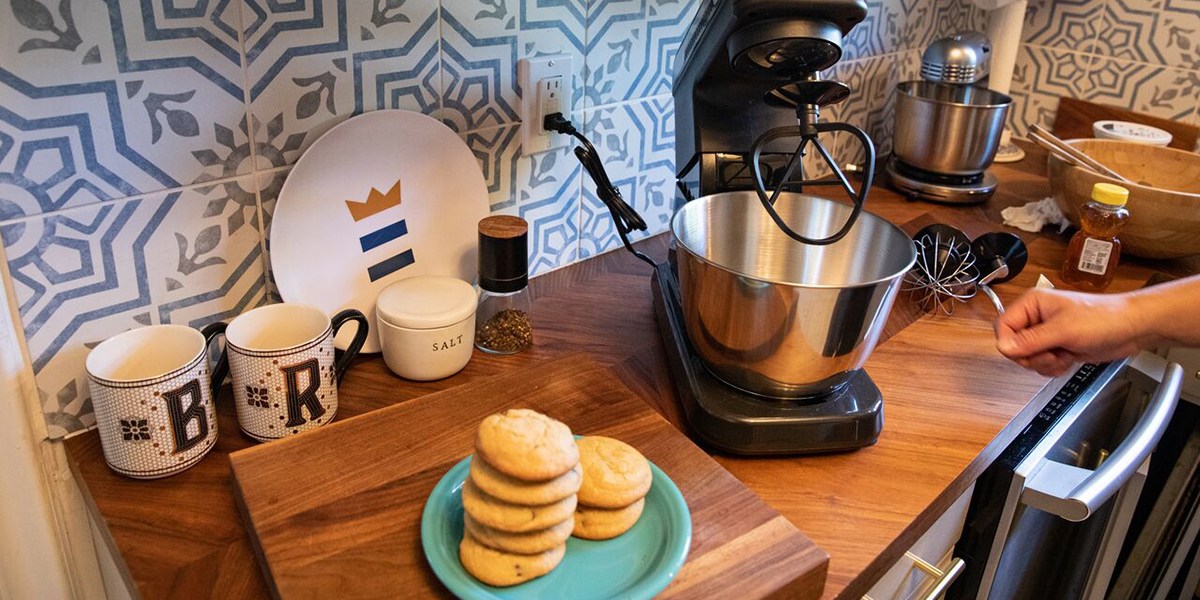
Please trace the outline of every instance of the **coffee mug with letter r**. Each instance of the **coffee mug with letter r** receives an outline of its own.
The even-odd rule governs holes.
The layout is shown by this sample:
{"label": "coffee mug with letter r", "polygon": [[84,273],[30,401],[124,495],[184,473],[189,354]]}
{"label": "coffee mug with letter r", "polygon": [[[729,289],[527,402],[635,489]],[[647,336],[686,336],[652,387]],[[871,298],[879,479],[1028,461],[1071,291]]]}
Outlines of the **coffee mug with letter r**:
{"label": "coffee mug with letter r", "polygon": [[[262,442],[282,438],[331,422],[338,408],[337,385],[346,369],[362,347],[368,332],[367,318],[360,311],[352,309],[341,311],[331,318],[318,308],[301,304],[284,303],[262,306],[241,314],[230,322],[226,331],[226,348],[239,426],[249,436]],[[357,324],[354,338],[340,357],[335,358],[334,338],[341,327],[350,321]]]}
{"label": "coffee mug with letter r", "polygon": [[199,331],[182,325],[153,325],[127,331],[107,339],[90,352],[85,363],[104,456],[111,469],[132,478],[150,479],[168,476],[184,470],[200,461],[216,443],[217,423],[214,403],[223,375],[211,376],[207,350],[212,340],[226,329],[224,323],[214,323]]}

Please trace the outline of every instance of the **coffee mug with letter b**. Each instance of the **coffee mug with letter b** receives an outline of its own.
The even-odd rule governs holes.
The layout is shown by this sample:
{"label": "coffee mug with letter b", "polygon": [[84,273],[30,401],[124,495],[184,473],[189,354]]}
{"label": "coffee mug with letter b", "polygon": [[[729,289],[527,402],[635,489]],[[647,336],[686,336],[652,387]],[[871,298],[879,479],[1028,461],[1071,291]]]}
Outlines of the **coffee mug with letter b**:
{"label": "coffee mug with letter b", "polygon": [[221,377],[213,381],[207,361],[207,349],[210,342],[225,329],[224,323],[215,323],[200,331],[180,325],[153,325],[131,330],[109,338],[92,350],[85,363],[105,460],[114,471],[133,478],[152,479],[175,474],[199,462],[216,443],[217,423],[214,402]]}
{"label": "coffee mug with letter b", "polygon": [[[239,315],[227,326],[225,351],[228,358],[239,426],[249,436],[260,441],[278,439],[331,422],[337,411],[337,386],[345,370],[362,347],[368,332],[367,320],[361,311],[350,309],[342,311],[330,318],[320,309],[302,304],[283,303],[263,306]],[[334,338],[341,327],[352,320],[357,324],[354,338],[342,355],[335,360]]]}

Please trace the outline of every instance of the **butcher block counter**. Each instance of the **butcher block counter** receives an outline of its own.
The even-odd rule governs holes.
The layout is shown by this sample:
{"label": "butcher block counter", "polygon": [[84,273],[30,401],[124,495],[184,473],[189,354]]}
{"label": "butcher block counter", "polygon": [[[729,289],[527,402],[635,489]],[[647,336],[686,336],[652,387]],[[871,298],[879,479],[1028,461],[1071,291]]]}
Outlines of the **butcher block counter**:
{"label": "butcher block counter", "polygon": [[[924,314],[902,293],[887,326],[885,337],[865,367],[885,397],[885,425],[876,445],[855,452],[805,457],[743,458],[708,452],[716,462],[816,546],[796,553],[795,571],[760,593],[792,597],[859,598],[934,523],[1040,409],[1029,402],[1048,380],[1005,361],[994,349],[991,327],[995,311],[983,297],[958,306],[952,317]],[[267,598],[271,591],[237,500],[229,455],[255,444],[238,430],[227,386],[218,402],[220,437],[211,454],[187,472],[151,483],[123,478],[106,467],[95,430],[65,441],[75,475],[89,503],[103,543],[111,550],[126,585],[144,598]],[[339,389],[338,422],[466,384],[475,385],[578,355],[602,367],[679,430],[687,432],[667,365],[652,302],[649,266],[623,251],[614,251],[532,280],[535,347],[521,354],[497,357],[477,351],[463,372],[444,380],[421,384],[392,376],[379,356],[360,357],[348,372]],[[1044,156],[1030,148],[1031,156],[1021,163],[993,167],[1001,186],[992,201],[978,206],[945,206],[909,201],[880,186],[873,191],[867,209],[913,232],[925,224],[940,222],[958,226],[971,236],[998,230],[1018,232],[1030,248],[1029,264],[1018,278],[995,288],[1003,301],[1011,302],[1042,273],[1054,280],[1066,247],[1063,237],[1019,232],[1001,226],[1000,209],[1048,196]],[[1156,269],[1181,274],[1192,266],[1179,263],[1141,263],[1127,257],[1111,290],[1120,291],[1141,287]],[[396,596],[449,596],[424,563],[417,563]],[[715,568],[730,557],[695,546],[720,537],[697,522],[691,561]],[[659,262],[667,256],[667,235],[643,240],[638,247]],[[704,592],[681,585],[666,588],[669,595],[702,597]],[[401,436],[433,435],[413,421]],[[415,538],[405,545],[411,552],[420,546]],[[721,552],[736,552],[736,543]]]}

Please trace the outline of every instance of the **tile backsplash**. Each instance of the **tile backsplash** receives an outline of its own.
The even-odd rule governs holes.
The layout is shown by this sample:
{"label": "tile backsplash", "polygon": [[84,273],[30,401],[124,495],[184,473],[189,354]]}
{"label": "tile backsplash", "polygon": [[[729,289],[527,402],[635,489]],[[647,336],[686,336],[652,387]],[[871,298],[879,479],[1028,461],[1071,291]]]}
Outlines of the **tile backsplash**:
{"label": "tile backsplash", "polygon": [[[380,109],[406,109],[430,115],[456,131],[476,155],[488,186],[491,211],[524,216],[531,224],[531,269],[536,275],[615,248],[620,244],[606,211],[568,148],[532,156],[522,156],[516,61],[529,55],[570,54],[574,59],[572,120],[595,141],[618,188],[651,224],[651,234],[664,230],[674,201],[674,128],[671,83],[676,50],[700,0],[261,0],[181,4],[164,0],[0,0],[0,229],[9,276],[47,423],[56,438],[95,425],[82,363],[90,348],[110,336],[141,324],[172,323],[199,327],[277,299],[270,277],[268,227],[280,188],[299,156],[325,131],[353,114]],[[870,0],[867,21],[847,36],[845,60],[833,70],[855,90],[849,101],[829,114],[870,131],[883,154],[889,146],[894,83],[915,76],[921,50],[938,35],[983,26],[983,14],[962,0]]]}
{"label": "tile backsplash", "polygon": [[1031,124],[1051,125],[1060,97],[1066,96],[1114,106],[1167,119],[1200,125],[1200,0],[1029,0],[1023,35],[1012,86],[1015,103],[1012,118],[1014,134],[1023,136]]}

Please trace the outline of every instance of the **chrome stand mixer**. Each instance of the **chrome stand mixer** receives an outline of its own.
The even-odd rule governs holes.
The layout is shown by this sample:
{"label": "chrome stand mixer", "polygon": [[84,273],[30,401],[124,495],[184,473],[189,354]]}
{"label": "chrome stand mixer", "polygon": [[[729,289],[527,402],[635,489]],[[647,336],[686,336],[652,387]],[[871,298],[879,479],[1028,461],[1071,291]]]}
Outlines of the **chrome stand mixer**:
{"label": "chrome stand mixer", "polygon": [[934,41],[922,55],[921,80],[903,82],[897,85],[892,156],[884,169],[891,186],[909,197],[941,203],[968,204],[984,202],[992,196],[997,187],[997,178],[985,169],[991,165],[998,149],[1012,98],[979,85],[988,74],[991,46],[986,36],[977,32],[962,32]]}
{"label": "chrome stand mixer", "polygon": [[[821,121],[821,109],[848,97],[849,86],[819,76],[842,57],[842,38],[867,15],[865,0],[705,0],[680,47],[674,86],[678,187],[685,202],[671,221],[676,243],[669,262],[657,265],[653,283],[655,304],[673,378],[693,436],[720,450],[738,454],[787,454],[842,451],[873,444],[883,425],[882,395],[861,367],[879,339],[901,278],[916,258],[911,241],[900,229],[862,210],[874,176],[875,150],[869,136],[853,125]],[[863,146],[866,166],[856,189],[819,138],[836,133]],[[849,205],[804,194],[806,189],[839,186],[853,202]],[[818,179],[805,174],[805,157],[826,162],[833,175]]]}

